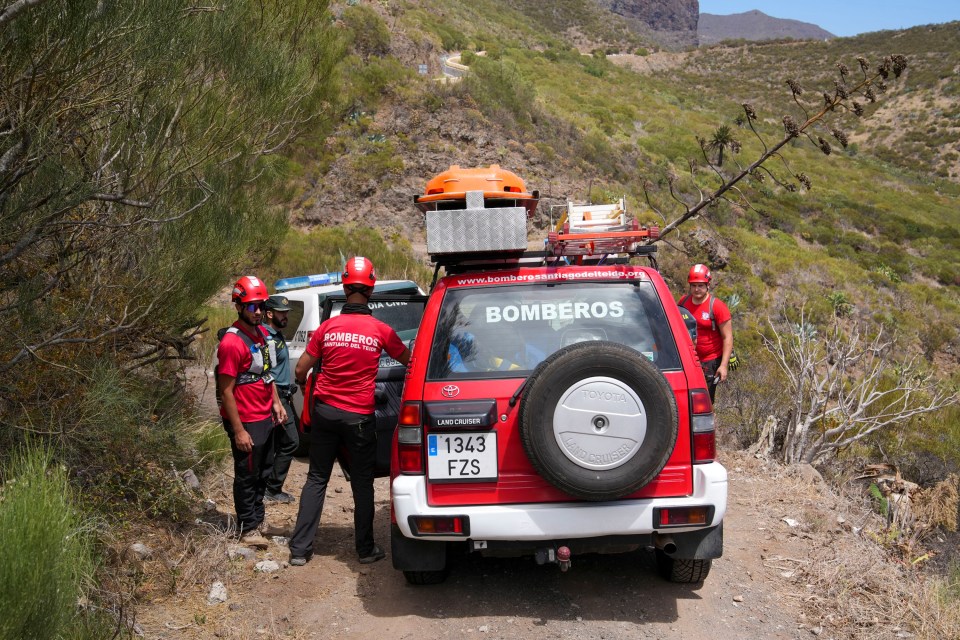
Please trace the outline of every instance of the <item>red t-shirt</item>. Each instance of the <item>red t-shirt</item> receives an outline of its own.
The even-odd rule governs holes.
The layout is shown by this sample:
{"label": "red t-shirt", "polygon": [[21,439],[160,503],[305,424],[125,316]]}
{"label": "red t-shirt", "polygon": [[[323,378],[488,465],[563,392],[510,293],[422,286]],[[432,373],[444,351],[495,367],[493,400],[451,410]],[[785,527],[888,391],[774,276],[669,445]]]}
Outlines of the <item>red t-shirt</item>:
{"label": "red t-shirt", "polygon": [[375,378],[378,371],[381,351],[385,349],[391,357],[398,358],[406,348],[402,341],[390,326],[367,314],[341,314],[322,323],[312,336],[306,348],[307,353],[321,360],[321,369],[312,392],[315,398],[324,403],[343,410],[361,414],[372,414],[375,409]]}
{"label": "red t-shirt", "polygon": [[696,351],[701,362],[721,358],[723,351],[723,339],[718,327],[731,319],[730,311],[722,300],[716,299],[713,306],[714,321],[718,328],[714,331],[710,318],[710,301],[712,296],[708,294],[704,302],[699,305],[694,304],[691,296],[686,296],[682,306],[688,309],[693,315],[697,323],[697,332]]}
{"label": "red t-shirt", "polygon": [[[240,419],[244,423],[260,421],[272,416],[273,386],[260,380],[255,382],[234,387],[234,395]],[[236,378],[239,374],[248,370],[252,363],[251,350],[240,336],[227,331],[220,342],[217,350],[218,372]],[[259,345],[266,357],[266,349],[265,330],[258,326],[256,335],[246,331],[237,321],[233,326],[242,331]],[[221,417],[227,418],[225,411],[222,406],[220,411]]]}

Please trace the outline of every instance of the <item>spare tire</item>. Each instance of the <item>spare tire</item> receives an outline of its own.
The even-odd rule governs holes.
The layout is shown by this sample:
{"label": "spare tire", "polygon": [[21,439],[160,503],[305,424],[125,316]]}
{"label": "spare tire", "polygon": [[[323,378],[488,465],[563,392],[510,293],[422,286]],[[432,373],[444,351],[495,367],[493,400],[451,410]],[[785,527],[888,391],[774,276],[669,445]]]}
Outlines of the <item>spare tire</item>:
{"label": "spare tire", "polygon": [[527,455],[538,473],[553,485],[574,497],[595,501],[612,500],[634,493],[656,477],[669,459],[677,439],[678,423],[676,402],[671,388],[661,372],[642,354],[621,344],[607,341],[580,342],[558,350],[538,366],[525,385],[520,414],[521,439]]}

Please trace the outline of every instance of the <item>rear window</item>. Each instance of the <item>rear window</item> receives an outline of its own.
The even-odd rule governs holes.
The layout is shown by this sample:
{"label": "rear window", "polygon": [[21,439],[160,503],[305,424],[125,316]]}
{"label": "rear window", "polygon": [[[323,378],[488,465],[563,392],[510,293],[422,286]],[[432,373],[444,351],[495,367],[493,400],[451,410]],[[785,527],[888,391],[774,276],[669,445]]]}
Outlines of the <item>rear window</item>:
{"label": "rear window", "polygon": [[[405,342],[415,338],[420,324],[424,309],[424,302],[390,301],[377,301],[373,300],[368,303],[374,317],[386,323],[396,331],[401,340]],[[331,309],[330,318],[340,315],[344,301],[334,301]]]}
{"label": "rear window", "polygon": [[562,347],[579,342],[604,339],[626,345],[642,354],[663,370],[680,369],[679,355],[662,306],[652,283],[607,283],[582,282],[521,286],[461,289],[448,291],[444,298],[428,364],[428,378],[434,380],[526,376],[545,358]]}

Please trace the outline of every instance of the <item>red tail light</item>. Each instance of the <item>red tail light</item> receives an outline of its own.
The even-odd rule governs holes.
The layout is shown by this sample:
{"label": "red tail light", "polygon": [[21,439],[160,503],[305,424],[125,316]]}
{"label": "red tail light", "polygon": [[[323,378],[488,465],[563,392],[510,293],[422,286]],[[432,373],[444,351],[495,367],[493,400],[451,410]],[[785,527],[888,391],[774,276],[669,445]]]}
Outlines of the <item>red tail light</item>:
{"label": "red tail light", "polygon": [[693,464],[699,464],[712,462],[716,459],[715,423],[711,400],[707,391],[703,389],[695,389],[690,392],[691,424],[693,435]]}
{"label": "red tail light", "polygon": [[419,402],[406,402],[401,408],[398,423],[398,457],[399,471],[406,475],[424,475],[423,436],[421,406]]}
{"label": "red tail light", "polygon": [[415,535],[419,536],[442,535],[454,535],[463,536],[468,535],[469,531],[468,516],[412,516],[410,520],[411,527]]}
{"label": "red tail light", "polygon": [[686,507],[664,508],[656,509],[654,513],[654,526],[658,528],[662,528],[674,526],[705,525],[712,521],[713,517],[714,507],[710,506],[698,506],[694,507]]}
{"label": "red tail light", "polygon": [[696,389],[691,392],[691,409],[693,414],[712,414],[712,405],[709,394],[706,390],[700,389]]}
{"label": "red tail light", "polygon": [[405,402],[401,408],[398,418],[398,422],[400,426],[411,426],[422,427],[421,406],[420,402]]}

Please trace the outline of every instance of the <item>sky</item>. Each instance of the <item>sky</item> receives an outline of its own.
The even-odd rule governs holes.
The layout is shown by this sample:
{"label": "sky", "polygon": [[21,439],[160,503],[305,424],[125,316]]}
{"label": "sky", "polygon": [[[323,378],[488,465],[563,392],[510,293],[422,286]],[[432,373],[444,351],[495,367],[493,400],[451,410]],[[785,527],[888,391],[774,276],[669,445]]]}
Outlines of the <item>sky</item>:
{"label": "sky", "polygon": [[740,13],[755,9],[773,17],[798,20],[814,24],[837,36],[850,36],[866,32],[894,29],[901,29],[924,24],[941,23],[960,20],[960,0],[803,0],[799,1],[771,0],[699,0],[701,13],[724,15]]}

